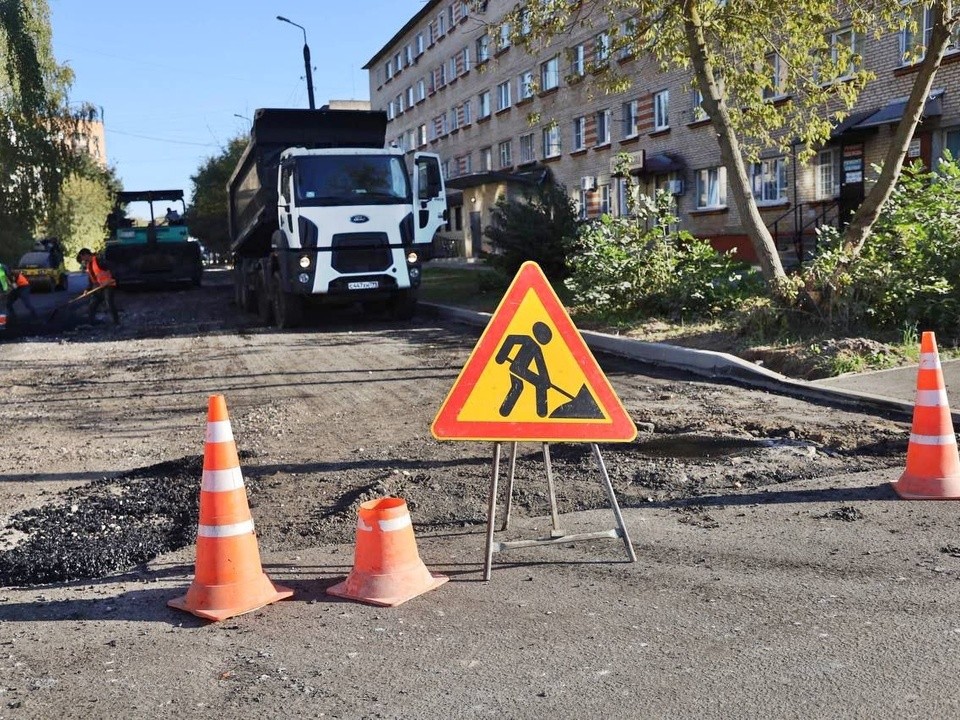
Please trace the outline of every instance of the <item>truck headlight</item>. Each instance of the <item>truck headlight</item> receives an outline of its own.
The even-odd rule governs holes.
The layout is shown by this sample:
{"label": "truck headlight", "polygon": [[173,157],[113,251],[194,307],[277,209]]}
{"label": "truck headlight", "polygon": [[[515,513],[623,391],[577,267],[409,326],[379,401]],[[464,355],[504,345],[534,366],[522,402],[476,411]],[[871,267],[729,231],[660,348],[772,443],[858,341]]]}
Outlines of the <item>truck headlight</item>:
{"label": "truck headlight", "polygon": [[415,282],[419,279],[420,275],[420,269],[417,267],[413,267],[408,270],[411,281]]}
{"label": "truck headlight", "polygon": [[416,264],[419,258],[416,252],[411,252],[408,253],[406,260],[408,264]]}
{"label": "truck headlight", "polygon": [[309,282],[310,278],[309,274],[307,273],[301,273],[298,275],[298,279],[302,284],[306,284]]}
{"label": "truck headlight", "polygon": [[311,260],[310,256],[306,255],[302,255],[299,259],[299,266],[304,269],[309,268],[311,264]]}

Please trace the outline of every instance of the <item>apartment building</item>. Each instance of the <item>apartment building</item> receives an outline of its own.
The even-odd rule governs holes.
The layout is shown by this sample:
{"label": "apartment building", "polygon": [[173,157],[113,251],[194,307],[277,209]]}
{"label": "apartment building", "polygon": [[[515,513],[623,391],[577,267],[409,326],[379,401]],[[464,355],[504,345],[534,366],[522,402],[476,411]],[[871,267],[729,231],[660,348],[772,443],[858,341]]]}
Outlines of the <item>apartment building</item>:
{"label": "apartment building", "polygon": [[[681,227],[723,249],[736,248],[742,259],[755,257],[734,205],[727,202],[726,174],[712,129],[685,70],[661,72],[651,58],[612,50],[611,28],[579,27],[534,54],[514,45],[499,26],[504,16],[516,7],[515,0],[430,0],[363,66],[369,73],[371,107],[388,112],[388,139],[408,152],[427,151],[440,154],[450,194],[450,221],[445,235],[457,243],[460,255],[474,256],[484,248],[483,230],[497,199],[543,179],[547,172],[566,187],[585,220],[604,213],[625,214],[627,182],[615,173],[615,157],[628,152],[632,179],[644,193],[660,188],[674,195]],[[786,257],[809,248],[817,225],[836,222],[861,203],[875,163],[881,159],[897,126],[917,68],[903,59],[929,30],[930,13],[918,8],[919,32],[860,37],[850,27],[837,27],[829,39],[833,45],[850,44],[876,74],[849,115],[810,163],[798,164],[792,156],[769,153],[749,168],[754,194],[763,217]],[[910,156],[932,167],[947,148],[957,157],[960,151],[960,67],[960,52],[946,58],[910,148]],[[604,93],[593,70],[613,63],[633,82],[621,93]],[[780,73],[777,57],[770,57],[771,74]],[[772,93],[771,103],[785,99]]]}

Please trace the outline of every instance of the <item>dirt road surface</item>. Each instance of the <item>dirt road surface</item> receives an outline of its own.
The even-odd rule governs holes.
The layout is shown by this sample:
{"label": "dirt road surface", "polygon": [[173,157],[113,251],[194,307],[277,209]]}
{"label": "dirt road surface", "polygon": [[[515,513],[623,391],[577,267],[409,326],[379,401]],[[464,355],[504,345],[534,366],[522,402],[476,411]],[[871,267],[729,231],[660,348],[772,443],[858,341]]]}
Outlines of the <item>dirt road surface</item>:
{"label": "dirt road surface", "polygon": [[[212,273],[201,289],[120,294],[123,327],[77,325],[73,319],[0,346],[6,394],[0,498],[0,718],[291,718],[798,718],[957,717],[960,713],[959,522],[955,503],[899,501],[888,485],[902,472],[909,424],[766,393],[668,375],[602,356],[601,364],[642,433],[633,443],[603,449],[639,559],[630,564],[618,539],[497,552],[491,582],[481,581],[492,447],[489,443],[439,443],[429,436],[430,423],[476,340],[476,331],[424,317],[405,324],[339,313],[293,333],[261,328],[231,307],[226,278]],[[165,605],[191,583],[207,396],[225,394],[266,571],[274,581],[295,589],[293,599],[213,625]],[[422,559],[452,581],[397,608],[378,608],[333,598],[324,592],[350,572],[358,503],[388,494],[408,500]],[[574,532],[612,528],[613,518],[587,446],[552,445],[563,529]],[[550,531],[547,489],[538,446],[521,445],[512,528],[497,538],[534,538]]]}

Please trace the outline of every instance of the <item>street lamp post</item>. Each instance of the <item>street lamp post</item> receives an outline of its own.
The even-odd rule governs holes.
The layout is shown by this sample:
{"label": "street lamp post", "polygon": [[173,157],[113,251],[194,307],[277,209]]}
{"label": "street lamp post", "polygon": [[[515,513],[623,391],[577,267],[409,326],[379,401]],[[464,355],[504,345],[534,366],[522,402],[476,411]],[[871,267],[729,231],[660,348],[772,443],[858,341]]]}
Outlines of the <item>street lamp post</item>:
{"label": "street lamp post", "polygon": [[315,109],[314,95],[312,77],[310,54],[305,28],[298,24],[293,22],[285,17],[277,15],[276,19],[294,26],[300,28],[303,32],[304,39],[303,54],[305,66],[309,105],[310,109]]}

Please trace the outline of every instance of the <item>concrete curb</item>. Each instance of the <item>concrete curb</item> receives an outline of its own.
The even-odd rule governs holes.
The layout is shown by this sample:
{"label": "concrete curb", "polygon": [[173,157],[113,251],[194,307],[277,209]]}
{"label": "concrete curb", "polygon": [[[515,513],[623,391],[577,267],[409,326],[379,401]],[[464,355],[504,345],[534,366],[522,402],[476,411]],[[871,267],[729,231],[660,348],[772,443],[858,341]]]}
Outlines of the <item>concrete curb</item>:
{"label": "concrete curb", "polygon": [[[790,378],[726,353],[692,349],[661,343],[648,342],[591,331],[580,331],[589,348],[595,352],[601,352],[664,368],[685,371],[705,378],[728,381],[805,400],[837,404],[912,419],[914,404],[893,398],[837,388],[824,387],[805,381]],[[490,313],[480,312],[433,303],[422,302],[418,305],[425,314],[477,327],[486,327],[491,317]],[[951,413],[955,424],[960,422],[960,413]]]}

